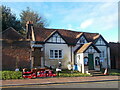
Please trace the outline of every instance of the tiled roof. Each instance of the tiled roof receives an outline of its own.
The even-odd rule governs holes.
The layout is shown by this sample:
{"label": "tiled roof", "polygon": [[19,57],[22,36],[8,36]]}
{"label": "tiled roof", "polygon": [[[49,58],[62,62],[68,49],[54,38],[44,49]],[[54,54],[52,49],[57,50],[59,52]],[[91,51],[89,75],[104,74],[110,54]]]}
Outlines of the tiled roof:
{"label": "tiled roof", "polygon": [[18,40],[25,39],[23,36],[14,29],[11,27],[7,29],[1,33],[2,35],[2,39],[7,40]]}
{"label": "tiled roof", "polygon": [[84,32],[85,37],[86,37],[89,42],[94,42],[95,39],[99,38],[99,33],[90,33]]}
{"label": "tiled roof", "polygon": [[72,44],[75,45],[80,37],[81,36],[84,34],[84,35],[90,43],[90,40],[92,42],[97,38],[99,37],[96,37],[100,34],[96,33],[92,33],[80,32],[68,30],[62,29],[50,29],[44,28],[46,29],[40,28],[38,28],[34,27],[35,39],[37,41],[41,41],[41,42],[46,40],[51,34],[52,36],[52,32],[53,33],[56,31],[58,31],[68,44]]}
{"label": "tiled roof", "polygon": [[95,46],[91,43],[93,42],[88,42],[90,43],[86,43],[81,46],[77,48],[75,52],[80,53],[84,53],[90,46],[94,46],[93,47],[98,53],[100,53],[99,49]]}

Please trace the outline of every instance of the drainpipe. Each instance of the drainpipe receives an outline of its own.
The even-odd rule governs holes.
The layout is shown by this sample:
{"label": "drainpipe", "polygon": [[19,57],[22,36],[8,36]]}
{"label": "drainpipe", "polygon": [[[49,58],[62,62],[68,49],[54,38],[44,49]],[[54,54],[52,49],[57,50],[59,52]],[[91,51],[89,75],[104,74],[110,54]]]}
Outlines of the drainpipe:
{"label": "drainpipe", "polygon": [[32,45],[30,40],[30,57],[31,69],[33,68],[33,62],[32,53],[32,49],[31,45]]}
{"label": "drainpipe", "polygon": [[45,43],[43,46],[43,66],[45,66]]}
{"label": "drainpipe", "polygon": [[[72,49],[72,45],[71,47],[71,63],[73,64],[73,58]],[[73,65],[72,66],[72,71],[73,69]]]}
{"label": "drainpipe", "polygon": [[107,57],[106,56],[107,62],[107,69],[108,67],[108,45],[106,48],[106,55]]}

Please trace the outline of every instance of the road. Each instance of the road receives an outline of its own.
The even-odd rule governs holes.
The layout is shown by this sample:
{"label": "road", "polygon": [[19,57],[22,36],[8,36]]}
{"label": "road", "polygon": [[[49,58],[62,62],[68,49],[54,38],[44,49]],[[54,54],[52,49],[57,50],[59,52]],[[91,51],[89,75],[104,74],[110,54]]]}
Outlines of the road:
{"label": "road", "polygon": [[2,87],[5,88],[118,88],[118,84],[120,81],[104,81],[102,82],[87,82],[81,83],[83,82],[77,83],[69,83],[59,84],[55,84],[41,85],[30,85],[18,86],[14,86]]}

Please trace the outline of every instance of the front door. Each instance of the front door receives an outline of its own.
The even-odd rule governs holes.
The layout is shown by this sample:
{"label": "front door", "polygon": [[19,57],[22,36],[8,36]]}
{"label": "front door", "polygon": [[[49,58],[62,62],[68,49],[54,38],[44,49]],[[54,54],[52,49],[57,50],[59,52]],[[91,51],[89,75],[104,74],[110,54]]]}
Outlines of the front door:
{"label": "front door", "polygon": [[90,70],[94,70],[94,59],[93,56],[94,58],[93,54],[88,54],[88,69]]}
{"label": "front door", "polygon": [[41,59],[42,53],[41,52],[41,48],[34,48],[33,55],[34,59],[33,63],[33,67],[37,67],[41,66]]}

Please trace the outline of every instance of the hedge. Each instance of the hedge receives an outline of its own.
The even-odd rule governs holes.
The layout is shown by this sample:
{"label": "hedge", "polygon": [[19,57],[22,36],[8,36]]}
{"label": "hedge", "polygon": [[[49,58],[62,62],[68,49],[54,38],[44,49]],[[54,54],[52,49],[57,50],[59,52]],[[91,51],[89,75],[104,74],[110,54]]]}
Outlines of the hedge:
{"label": "hedge", "polygon": [[92,75],[80,73],[81,72],[74,72],[72,73],[61,73],[60,72],[59,77],[85,77],[92,76]]}
{"label": "hedge", "polygon": [[[18,71],[0,71],[1,75],[0,74],[0,79],[4,80],[17,79],[23,79],[22,76],[22,72]],[[2,78],[1,76],[2,74]],[[2,72],[2,73],[1,74],[1,72]]]}

